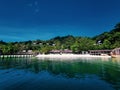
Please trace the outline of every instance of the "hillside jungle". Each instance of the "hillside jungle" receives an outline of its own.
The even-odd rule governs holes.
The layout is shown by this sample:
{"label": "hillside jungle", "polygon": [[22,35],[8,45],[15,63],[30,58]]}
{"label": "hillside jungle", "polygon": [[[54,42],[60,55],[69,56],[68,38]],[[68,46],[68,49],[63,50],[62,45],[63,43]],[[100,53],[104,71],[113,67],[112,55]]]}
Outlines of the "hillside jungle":
{"label": "hillside jungle", "polygon": [[54,50],[61,50],[68,49],[73,51],[73,53],[81,53],[81,51],[94,50],[109,49],[113,49],[119,47],[120,47],[120,23],[116,24],[114,28],[111,31],[102,33],[102,34],[92,37],[88,37],[74,36],[70,35],[61,37],[59,36],[56,37],[49,40],[36,40],[32,41],[28,40],[30,41],[16,42],[5,42],[1,40],[0,43],[0,54],[17,54],[18,52],[22,52],[24,50],[29,51],[27,50],[31,50],[35,53],[49,53],[49,51]]}

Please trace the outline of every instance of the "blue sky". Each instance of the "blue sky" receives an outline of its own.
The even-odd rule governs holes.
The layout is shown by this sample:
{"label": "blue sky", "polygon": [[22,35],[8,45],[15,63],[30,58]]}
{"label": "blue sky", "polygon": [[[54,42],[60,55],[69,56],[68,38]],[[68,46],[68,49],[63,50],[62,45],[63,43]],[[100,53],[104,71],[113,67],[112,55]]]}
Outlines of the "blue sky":
{"label": "blue sky", "polygon": [[7,41],[18,41],[33,40],[40,39],[45,40],[58,36],[72,35],[77,36],[87,36],[91,37],[103,33],[101,32],[109,31],[114,28],[115,24],[117,24],[120,20],[120,0],[0,0],[0,40]]}

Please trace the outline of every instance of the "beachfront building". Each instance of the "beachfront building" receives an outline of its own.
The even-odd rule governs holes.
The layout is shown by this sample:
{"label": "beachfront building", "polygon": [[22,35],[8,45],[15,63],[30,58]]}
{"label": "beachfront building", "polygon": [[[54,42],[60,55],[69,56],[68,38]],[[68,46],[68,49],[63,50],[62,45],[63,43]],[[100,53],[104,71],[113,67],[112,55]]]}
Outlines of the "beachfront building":
{"label": "beachfront building", "polygon": [[110,55],[111,51],[112,50],[89,50],[89,54],[92,55]]}
{"label": "beachfront building", "polygon": [[120,48],[116,48],[111,51],[111,56],[114,57],[120,57]]}
{"label": "beachfront building", "polygon": [[117,49],[113,49],[112,52],[114,55],[120,55],[120,48],[115,48]]}
{"label": "beachfront building", "polygon": [[64,49],[66,50],[52,50],[48,53],[53,54],[72,54],[72,50]]}
{"label": "beachfront building", "polygon": [[61,54],[62,52],[62,50],[52,50],[48,53],[53,54]]}
{"label": "beachfront building", "polygon": [[21,50],[23,51],[19,51],[19,52],[15,54],[22,55],[32,55],[33,53],[33,51],[31,50]]}
{"label": "beachfront building", "polygon": [[28,50],[27,53],[29,54],[33,54],[33,50]]}
{"label": "beachfront building", "polygon": [[66,49],[62,51],[62,54],[72,54],[72,50],[71,50]]}
{"label": "beachfront building", "polygon": [[81,54],[88,54],[88,51],[82,51]]}

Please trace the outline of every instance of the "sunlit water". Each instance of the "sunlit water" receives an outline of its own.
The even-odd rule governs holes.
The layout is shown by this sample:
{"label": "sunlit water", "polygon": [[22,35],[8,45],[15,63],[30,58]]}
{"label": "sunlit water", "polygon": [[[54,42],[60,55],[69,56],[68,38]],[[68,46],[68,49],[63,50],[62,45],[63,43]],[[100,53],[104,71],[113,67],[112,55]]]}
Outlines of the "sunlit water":
{"label": "sunlit water", "polygon": [[120,60],[112,59],[99,59],[101,58],[86,59],[84,58],[75,60],[59,60],[41,59],[43,60],[32,58],[8,58],[6,59],[0,59],[0,90],[120,90]]}

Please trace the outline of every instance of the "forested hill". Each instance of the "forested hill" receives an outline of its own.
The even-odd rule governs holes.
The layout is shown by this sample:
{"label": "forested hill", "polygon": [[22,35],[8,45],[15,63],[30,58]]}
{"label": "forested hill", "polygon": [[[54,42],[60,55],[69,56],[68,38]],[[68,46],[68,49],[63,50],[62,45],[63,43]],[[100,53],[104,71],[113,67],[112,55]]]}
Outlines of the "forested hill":
{"label": "forested hill", "polygon": [[82,51],[92,50],[105,49],[113,49],[119,47],[120,47],[120,23],[118,23],[115,27],[114,29],[109,32],[105,32],[99,35],[92,38],[88,37],[74,36],[71,35],[65,36],[60,37],[60,36],[53,38],[49,40],[36,40],[32,41],[16,42],[11,42],[7,43],[2,41],[0,41],[0,52],[2,52],[2,54],[12,54],[23,51],[24,50],[33,50],[35,52],[47,53],[52,50],[62,50],[67,49],[71,50],[75,53],[80,53]]}
{"label": "forested hill", "polygon": [[101,41],[101,43],[105,42],[106,40],[109,44],[110,42],[110,47],[113,48],[120,47],[120,23],[118,23],[115,27],[114,29],[109,32],[105,32],[97,36],[93,37],[93,40],[100,41]]}

